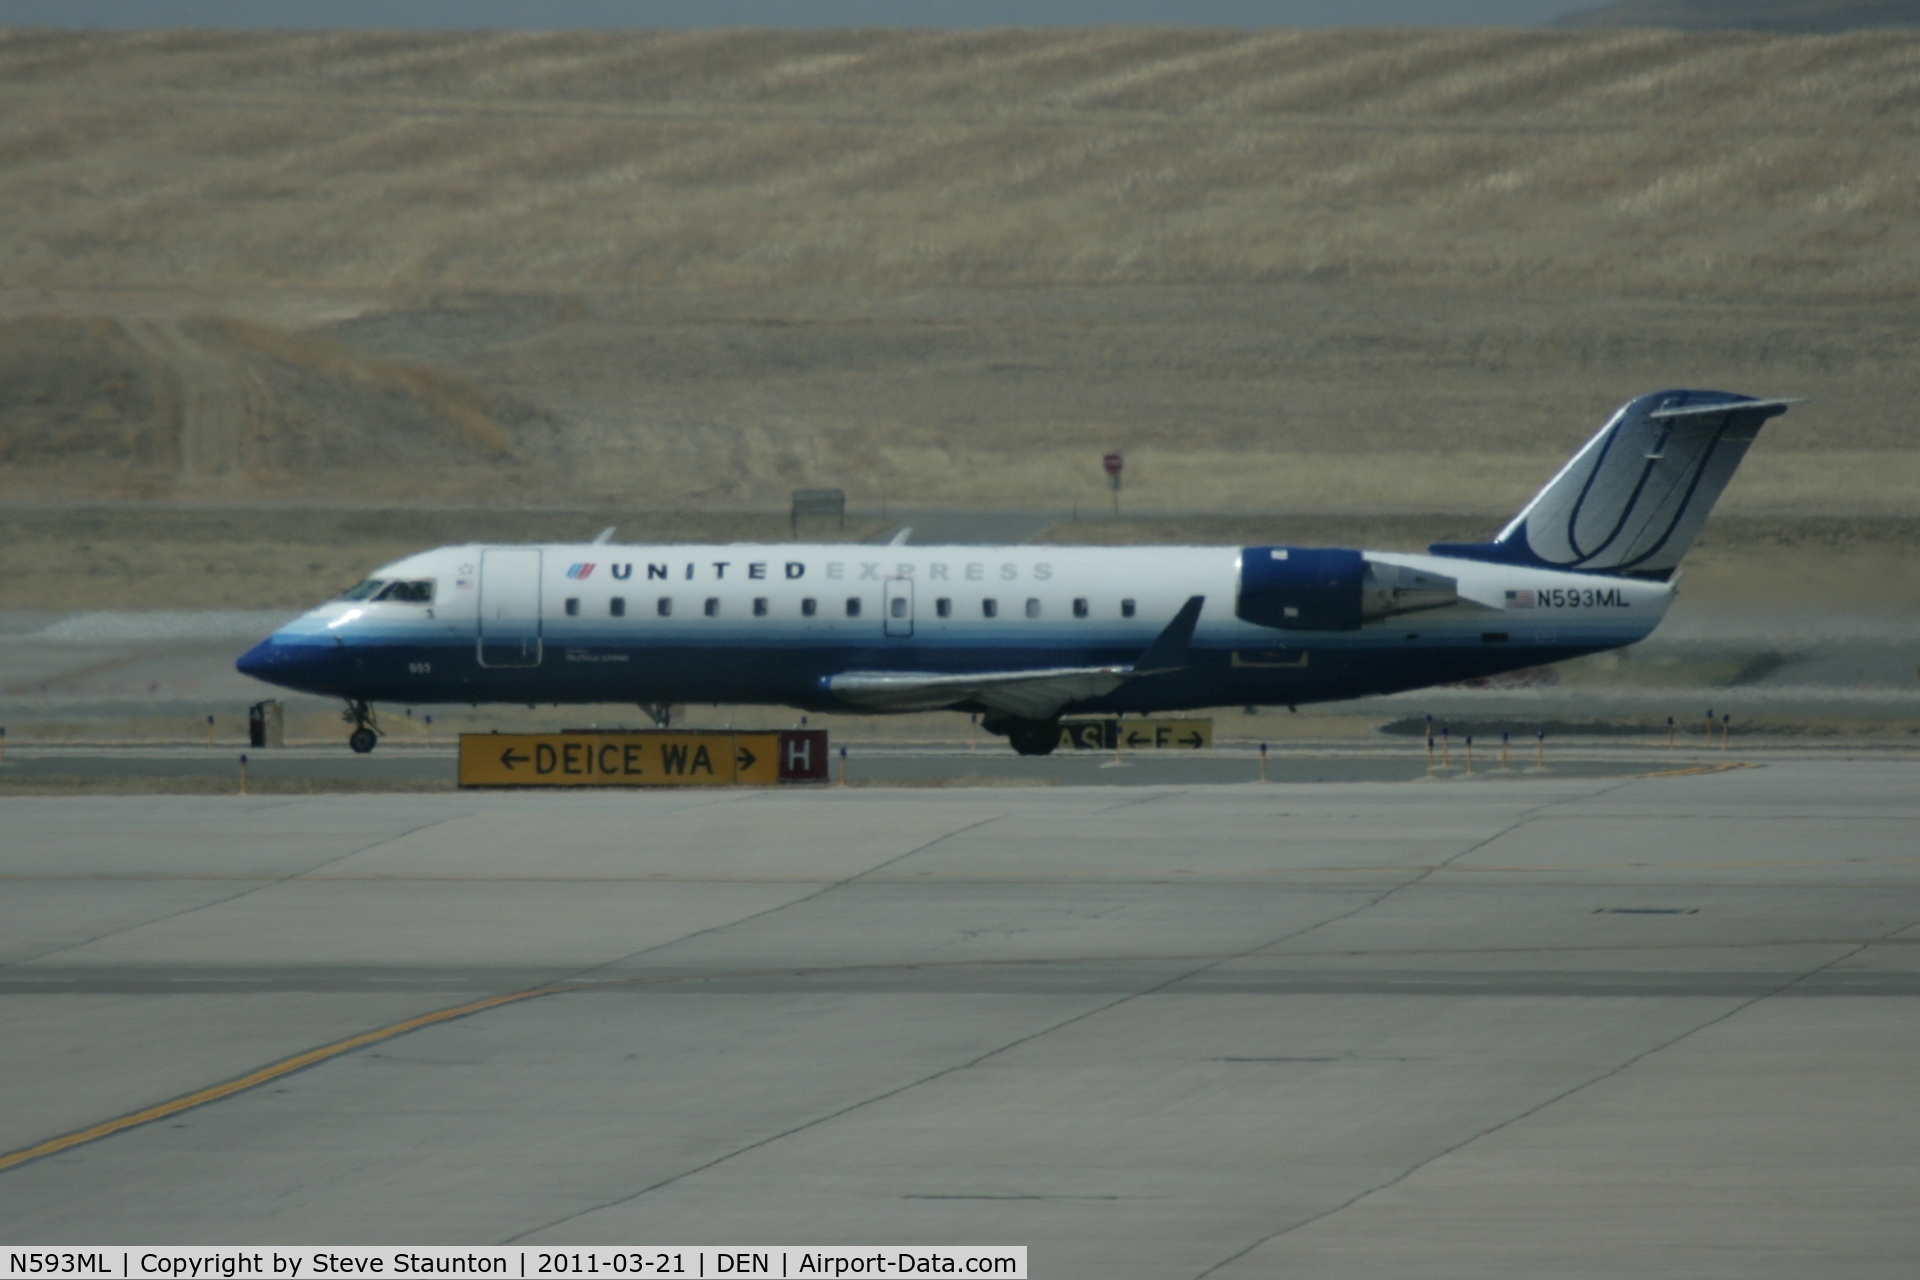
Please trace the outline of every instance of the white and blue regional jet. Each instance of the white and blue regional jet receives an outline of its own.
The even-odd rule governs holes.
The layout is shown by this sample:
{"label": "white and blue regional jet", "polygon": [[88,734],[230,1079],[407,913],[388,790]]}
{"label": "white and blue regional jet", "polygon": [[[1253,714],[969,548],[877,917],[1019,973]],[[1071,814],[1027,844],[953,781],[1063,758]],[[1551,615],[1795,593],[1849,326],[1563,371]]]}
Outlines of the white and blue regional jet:
{"label": "white and blue regional jet", "polygon": [[1641,396],[1624,407],[1490,543],[1432,545],[1426,554],[1290,546],[1154,547],[775,545],[461,545],[424,552],[393,563],[273,634],[237,660],[240,672],[290,689],[345,699],[355,752],[376,746],[375,703],[640,703],[661,719],[671,703],[765,704],[844,713],[971,711],[1022,754],[1048,754],[1059,740],[1059,717],[1254,704],[1295,706],[1476,678],[1633,644],[1653,631],[1674,598],[1673,574],[1763,423],[1794,402],[1684,389]]}

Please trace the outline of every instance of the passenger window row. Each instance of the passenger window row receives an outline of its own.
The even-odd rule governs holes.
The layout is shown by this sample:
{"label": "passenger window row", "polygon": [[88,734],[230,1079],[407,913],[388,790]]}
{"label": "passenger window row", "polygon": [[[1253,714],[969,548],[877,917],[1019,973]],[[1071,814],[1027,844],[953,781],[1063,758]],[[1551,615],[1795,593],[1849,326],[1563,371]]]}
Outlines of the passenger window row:
{"label": "passenger window row", "polygon": [[[936,617],[943,619],[951,618],[954,604],[950,597],[939,597],[934,601]],[[903,619],[907,617],[909,602],[905,597],[894,597],[890,604],[891,617]],[[609,599],[608,610],[611,617],[627,617],[626,598],[617,596]],[[845,599],[845,613],[848,618],[861,617],[863,600],[856,596]],[[1073,617],[1083,619],[1090,617],[1090,607],[1087,598],[1075,598],[1072,603]],[[659,617],[671,617],[673,613],[673,596],[662,596],[657,599],[656,612]],[[981,616],[990,619],[998,617],[998,600],[984,597],[981,601]],[[1037,598],[1028,598],[1025,603],[1025,617],[1035,619],[1042,617],[1042,601]],[[706,617],[719,617],[721,612],[721,599],[717,597],[705,598],[703,612]],[[811,618],[817,615],[819,601],[811,596],[801,600],[800,615]],[[753,617],[769,616],[768,597],[755,597],[751,605]],[[567,597],[564,602],[565,615],[571,617],[580,616],[582,600],[578,597]],[[1129,598],[1120,602],[1121,617],[1136,617],[1136,600]]]}

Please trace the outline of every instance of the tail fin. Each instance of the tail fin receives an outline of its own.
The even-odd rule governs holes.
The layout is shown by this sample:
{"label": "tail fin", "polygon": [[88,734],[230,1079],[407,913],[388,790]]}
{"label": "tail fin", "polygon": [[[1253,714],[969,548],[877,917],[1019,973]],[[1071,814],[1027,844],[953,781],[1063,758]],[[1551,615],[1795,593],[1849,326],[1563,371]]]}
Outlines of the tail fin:
{"label": "tail fin", "polygon": [[1796,401],[1756,399],[1722,392],[1677,390],[1641,396],[1621,408],[1608,423],[1489,544],[1433,544],[1434,555],[1664,580],[1670,577],[1765,421],[1781,414]]}

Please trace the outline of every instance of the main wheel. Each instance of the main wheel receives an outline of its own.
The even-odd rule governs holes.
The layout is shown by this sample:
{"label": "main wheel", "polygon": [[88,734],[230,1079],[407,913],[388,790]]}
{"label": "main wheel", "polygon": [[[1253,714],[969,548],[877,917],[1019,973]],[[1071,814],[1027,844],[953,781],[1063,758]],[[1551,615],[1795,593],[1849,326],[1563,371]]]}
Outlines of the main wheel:
{"label": "main wheel", "polygon": [[1051,754],[1059,743],[1060,729],[1058,722],[1018,721],[1009,726],[1007,734],[1010,744],[1018,754],[1025,756],[1043,756]]}
{"label": "main wheel", "polygon": [[373,751],[377,743],[377,736],[371,728],[363,726],[354,730],[349,739],[349,746],[355,753],[366,754]]}

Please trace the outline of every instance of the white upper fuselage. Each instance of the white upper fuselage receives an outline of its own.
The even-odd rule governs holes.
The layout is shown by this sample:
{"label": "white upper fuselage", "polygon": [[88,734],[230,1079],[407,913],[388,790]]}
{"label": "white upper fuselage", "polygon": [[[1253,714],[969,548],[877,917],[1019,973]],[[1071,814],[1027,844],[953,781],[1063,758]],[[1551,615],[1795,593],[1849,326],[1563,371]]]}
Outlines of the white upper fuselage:
{"label": "white upper fuselage", "polygon": [[[911,583],[912,640],[994,645],[1148,643],[1190,595],[1207,597],[1195,642],[1210,647],[1312,639],[1315,646],[1371,645],[1414,630],[1436,643],[1491,630],[1489,615],[1519,637],[1601,648],[1633,643],[1653,630],[1674,596],[1671,584],[1492,564],[1413,553],[1366,551],[1368,560],[1443,574],[1457,580],[1461,605],[1343,633],[1282,633],[1234,617],[1241,547],[873,547],[841,544],[681,545],[546,544],[540,547],[539,620],[547,645],[609,635],[676,644],[803,641],[865,643],[886,632],[883,601],[889,590]],[[489,547],[445,547],[393,562],[368,576],[381,581],[433,579],[438,587],[432,606],[386,601],[328,601],[283,628],[279,635],[354,638],[379,634],[471,640],[481,613],[480,559]],[[1509,591],[1532,592],[1533,604],[1520,608]],[[625,602],[622,617],[612,615],[614,600]],[[857,615],[848,616],[847,601],[859,600]]]}

